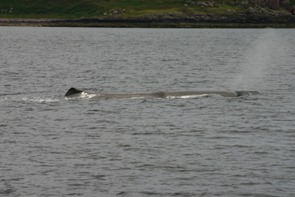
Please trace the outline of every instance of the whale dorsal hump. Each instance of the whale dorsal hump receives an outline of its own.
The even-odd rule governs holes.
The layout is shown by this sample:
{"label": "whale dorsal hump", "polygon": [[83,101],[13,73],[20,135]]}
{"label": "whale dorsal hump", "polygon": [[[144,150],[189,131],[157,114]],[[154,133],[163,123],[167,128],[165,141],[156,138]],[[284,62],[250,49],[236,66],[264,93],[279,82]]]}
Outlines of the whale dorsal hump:
{"label": "whale dorsal hump", "polygon": [[71,87],[73,88],[71,88],[66,92],[65,97],[68,97],[73,95],[78,94],[84,91]]}

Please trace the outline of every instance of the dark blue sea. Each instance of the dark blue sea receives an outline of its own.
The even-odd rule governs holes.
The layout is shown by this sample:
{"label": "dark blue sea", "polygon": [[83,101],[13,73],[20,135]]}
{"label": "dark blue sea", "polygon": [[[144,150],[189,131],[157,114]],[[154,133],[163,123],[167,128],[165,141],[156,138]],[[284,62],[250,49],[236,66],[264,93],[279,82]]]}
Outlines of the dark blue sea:
{"label": "dark blue sea", "polygon": [[[0,196],[11,197],[79,197],[179,197],[295,197],[295,29],[165,29],[71,28],[11,27],[0,27]],[[216,95],[196,98],[178,99],[83,99],[65,100],[64,95],[71,86],[91,92],[124,93],[138,93],[163,91],[212,90],[252,90],[259,91],[258,95],[233,98],[226,98]]]}

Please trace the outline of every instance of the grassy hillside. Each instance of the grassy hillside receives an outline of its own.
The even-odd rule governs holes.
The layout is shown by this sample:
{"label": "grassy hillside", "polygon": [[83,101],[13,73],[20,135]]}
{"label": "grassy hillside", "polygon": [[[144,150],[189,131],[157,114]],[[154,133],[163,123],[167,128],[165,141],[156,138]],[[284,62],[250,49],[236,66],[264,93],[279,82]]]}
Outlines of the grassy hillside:
{"label": "grassy hillside", "polygon": [[270,7],[261,7],[261,5],[255,4],[255,0],[176,0],[0,0],[0,18],[84,18],[121,18],[138,17],[169,16],[188,16],[196,14],[214,14],[233,13],[260,12],[270,14],[275,14],[279,13],[284,14],[290,14],[289,9],[292,3],[295,4],[295,0],[290,0],[289,4],[272,10]]}

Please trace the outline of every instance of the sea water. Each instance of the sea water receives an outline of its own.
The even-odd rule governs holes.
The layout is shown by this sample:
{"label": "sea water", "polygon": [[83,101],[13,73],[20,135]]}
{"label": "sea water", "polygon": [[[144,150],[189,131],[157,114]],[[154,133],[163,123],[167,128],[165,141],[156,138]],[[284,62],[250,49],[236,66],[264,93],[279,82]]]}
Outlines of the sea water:
{"label": "sea water", "polygon": [[[141,197],[152,196],[158,197],[183,196],[256,196],[294,197],[295,193],[295,68],[294,38],[295,33],[294,29],[154,29],[60,28],[6,27],[0,27],[0,196],[34,196],[38,197],[75,196],[111,196]],[[256,90],[261,94],[237,98],[226,98],[219,96],[211,96],[192,98],[147,99],[109,99],[95,100],[87,98],[68,100],[63,97],[70,86],[96,93],[139,93],[163,91],[212,90]]]}

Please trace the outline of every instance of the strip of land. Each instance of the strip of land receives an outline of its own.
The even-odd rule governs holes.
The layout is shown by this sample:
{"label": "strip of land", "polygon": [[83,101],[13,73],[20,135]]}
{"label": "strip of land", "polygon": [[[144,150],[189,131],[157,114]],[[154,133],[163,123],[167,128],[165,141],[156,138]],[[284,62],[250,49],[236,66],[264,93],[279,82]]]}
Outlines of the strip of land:
{"label": "strip of land", "polygon": [[2,0],[0,3],[0,26],[35,26],[58,27],[174,27],[188,28],[197,27],[234,27],[238,28],[249,27],[275,27],[282,28],[286,27],[291,28],[295,27],[295,0],[197,0],[118,0],[78,0],[74,1],[60,0],[54,0],[41,2],[37,0],[13,0]]}

